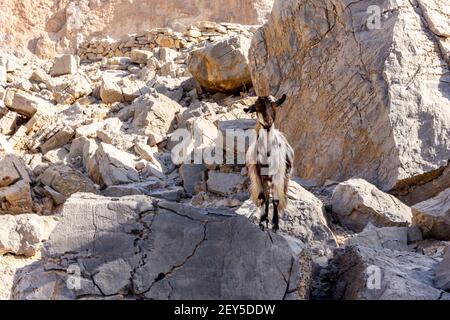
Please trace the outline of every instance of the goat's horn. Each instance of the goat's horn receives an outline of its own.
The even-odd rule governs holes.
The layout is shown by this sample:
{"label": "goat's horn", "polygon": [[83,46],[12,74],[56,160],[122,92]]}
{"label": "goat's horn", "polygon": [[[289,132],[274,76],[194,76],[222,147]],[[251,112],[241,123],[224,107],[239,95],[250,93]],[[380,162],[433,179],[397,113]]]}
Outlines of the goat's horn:
{"label": "goat's horn", "polygon": [[276,102],[278,106],[281,106],[285,101],[287,97],[286,94],[282,94],[284,95]]}

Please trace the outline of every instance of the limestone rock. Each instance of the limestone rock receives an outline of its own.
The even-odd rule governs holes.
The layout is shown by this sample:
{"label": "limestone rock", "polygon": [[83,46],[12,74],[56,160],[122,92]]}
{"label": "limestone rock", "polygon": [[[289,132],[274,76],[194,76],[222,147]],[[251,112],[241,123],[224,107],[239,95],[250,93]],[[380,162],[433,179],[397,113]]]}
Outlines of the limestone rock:
{"label": "limestone rock", "polygon": [[206,168],[203,164],[183,164],[180,168],[180,173],[183,183],[184,188],[187,193],[192,195],[196,192],[196,187],[203,181]]}
{"label": "limestone rock", "polygon": [[31,197],[31,193],[30,184],[24,180],[21,180],[7,187],[0,188],[0,213],[9,213],[14,214],[27,213],[32,212],[33,208],[33,202]]}
{"label": "limestone rock", "polygon": [[[450,111],[448,107],[450,94],[450,72],[433,30],[438,23],[443,26],[438,30],[448,30],[445,15],[447,6],[440,0],[407,2],[383,0],[376,3],[384,12],[379,27],[374,23],[368,8],[375,3],[369,0],[351,2],[344,0],[333,1],[301,0],[277,0],[269,21],[255,33],[249,55],[253,83],[258,96],[287,94],[288,98],[278,113],[276,125],[284,131],[299,156],[295,162],[296,175],[322,185],[326,180],[343,181],[353,177],[363,178],[386,192],[402,184],[422,184],[434,179],[433,172],[445,166],[450,158]],[[426,23],[422,7],[439,7],[443,18],[435,24]],[[434,15],[429,15],[430,20],[434,21]]]}
{"label": "limestone rock", "polygon": [[133,126],[136,132],[145,135],[149,135],[149,142],[150,146],[154,146],[162,142],[167,138],[167,134],[173,129],[176,114],[181,111],[181,105],[170,99],[164,95],[154,93],[152,94],[148,94],[136,100],[132,106],[134,111]]}
{"label": "limestone rock", "polygon": [[[327,221],[325,217],[325,209],[323,203],[316,197],[294,181],[290,181],[288,196],[288,205],[284,212],[280,214],[280,231],[287,233],[307,243],[313,242],[336,246],[336,241],[333,233],[330,229]],[[256,223],[259,223],[260,211],[249,199],[237,210],[237,213],[246,216]],[[272,214],[272,206],[269,213]]]}
{"label": "limestone rock", "polygon": [[429,177],[423,181],[417,184],[404,184],[399,186],[389,192],[394,195],[406,204],[412,206],[416,204],[427,200],[436,196],[441,192],[450,186],[450,165],[447,166],[435,171],[431,173]]}
{"label": "limestone rock", "polygon": [[157,158],[151,147],[147,145],[141,143],[137,143],[134,147],[135,150],[138,155],[147,161],[146,167],[148,173],[157,177],[161,179],[165,179],[165,170],[164,166]]}
{"label": "limestone rock", "polygon": [[1,134],[5,134],[7,135],[13,133],[17,126],[18,115],[17,113],[12,111],[8,111],[4,116],[0,118],[0,132]]}
{"label": "limestone rock", "polygon": [[446,291],[450,291],[450,246],[448,246],[445,250],[444,256],[442,261],[441,261],[437,267],[436,272],[436,286],[441,289]]}
{"label": "limestone rock", "polygon": [[243,88],[251,88],[251,79],[248,64],[248,52],[250,45],[250,39],[244,36],[236,36],[230,38],[218,41],[198,49],[191,52],[188,63],[189,71],[202,87],[208,90],[223,92],[231,92],[238,91]]}
{"label": "limestone rock", "polygon": [[48,151],[52,150],[57,149],[65,145],[71,141],[75,134],[75,130],[68,126],[66,126],[60,130],[54,135],[52,136],[41,145],[40,146],[41,151],[45,155]]}
{"label": "limestone rock", "polygon": [[106,75],[102,77],[102,81],[100,89],[100,96],[103,102],[107,104],[111,104],[117,102],[131,102],[138,97],[149,92],[149,90],[144,83],[137,81],[132,81],[128,78],[123,78],[115,77],[110,75]]}
{"label": "limestone rock", "polygon": [[110,197],[121,197],[135,195],[150,195],[165,185],[159,180],[154,178],[150,178],[142,182],[129,183],[120,185],[115,185],[109,186],[101,193],[104,195]]}
{"label": "limestone rock", "polygon": [[338,185],[334,190],[331,201],[332,209],[337,215],[341,223],[352,230],[359,232],[363,230],[369,222],[377,227],[398,226],[407,226],[411,224],[412,220],[412,213],[410,208],[391,195],[382,192],[373,185],[362,179],[351,179]]}
{"label": "limestone rock", "polygon": [[113,117],[100,121],[94,122],[91,124],[83,126],[76,128],[76,137],[94,138],[97,136],[97,132],[101,130],[106,130],[108,127],[113,129],[114,130],[120,130],[122,127],[122,122],[119,118],[115,117]]}
{"label": "limestone rock", "polygon": [[47,112],[51,112],[52,107],[50,103],[45,100],[22,91],[21,91],[14,94],[11,106],[9,107],[11,110],[28,117],[31,117],[38,111],[45,113]]}
{"label": "limestone rock", "polygon": [[131,61],[138,64],[147,64],[148,60],[153,56],[153,53],[150,51],[141,50],[135,49],[136,50],[132,50],[130,54]]}
{"label": "limestone rock", "polygon": [[103,102],[107,104],[110,104],[116,102],[120,102],[124,101],[122,90],[118,84],[110,77],[106,76],[102,77],[102,81],[100,89],[100,96]]}
{"label": "limestone rock", "polygon": [[450,240],[450,187],[435,197],[426,201],[416,204],[413,208],[413,224],[419,226],[422,230],[425,237],[431,237],[443,240]]}
{"label": "limestone rock", "polygon": [[207,185],[208,191],[221,195],[231,195],[243,190],[244,188],[244,183],[246,182],[246,178],[239,173],[230,173],[214,171],[209,171],[208,176]]}
{"label": "limestone rock", "polygon": [[[53,165],[46,169],[38,179],[42,184],[51,188],[63,197],[54,198],[56,204],[60,204],[73,194],[78,192],[97,193],[94,183],[87,177],[78,171],[68,166],[62,165]],[[60,198],[63,201],[59,201]]]}
{"label": "limestone rock", "polygon": [[[87,295],[100,299],[106,296],[119,297],[125,293],[128,298],[153,299],[303,299],[308,297],[311,258],[305,246],[276,234],[270,236],[241,216],[225,217],[203,215],[200,209],[189,209],[181,204],[159,201],[143,196],[133,196],[120,198],[108,198],[85,194],[78,194],[72,196],[64,206],[59,223],[46,243],[42,264],[34,266],[34,272],[19,272],[12,291],[13,299],[47,299],[80,298]],[[275,268],[266,268],[273,263],[277,263]],[[69,254],[70,264],[64,262]]]}
{"label": "limestone rock", "polygon": [[[134,166],[135,158],[130,154],[120,150],[111,145],[104,143],[100,143],[97,150],[95,152],[94,156],[98,165],[98,169],[103,182],[107,186],[122,184],[139,181],[139,175]],[[96,181],[94,177],[90,176],[95,180],[93,181],[101,184],[100,181]]]}
{"label": "limestone rock", "polygon": [[434,271],[438,263],[436,259],[419,254],[410,252],[374,249],[368,247],[352,245],[336,251],[333,263],[335,281],[333,289],[333,298],[348,300],[449,300],[450,295],[434,287]]}
{"label": "limestone rock", "polygon": [[77,73],[77,74],[69,76],[68,78],[61,78],[60,83],[53,83],[52,90],[56,101],[61,104],[72,104],[77,100],[83,97],[90,95],[92,92],[92,85],[90,81],[87,76],[81,73]]}
{"label": "limestone rock", "polygon": [[32,256],[35,254],[44,238],[45,230],[45,223],[43,218],[34,214],[10,215],[0,215],[0,255],[7,253],[11,253],[17,255]]}
{"label": "limestone rock", "polygon": [[408,246],[408,227],[390,227],[378,228],[374,227],[372,228],[366,228],[365,230],[354,237],[347,240],[345,245],[353,245],[366,246],[375,249],[386,249],[402,251],[409,251]]}
{"label": "limestone rock", "polygon": [[52,77],[68,74],[75,74],[77,71],[79,63],[79,59],[78,56],[76,56],[67,54],[61,56],[54,59],[54,63],[53,65],[50,73]]}

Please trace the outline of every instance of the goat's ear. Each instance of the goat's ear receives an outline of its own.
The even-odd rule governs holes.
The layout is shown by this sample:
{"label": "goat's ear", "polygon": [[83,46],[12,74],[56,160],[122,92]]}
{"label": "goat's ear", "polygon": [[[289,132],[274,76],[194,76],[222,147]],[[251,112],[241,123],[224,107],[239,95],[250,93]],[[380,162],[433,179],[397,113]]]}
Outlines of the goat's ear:
{"label": "goat's ear", "polygon": [[287,97],[286,94],[283,94],[283,95],[280,99],[276,101],[277,106],[281,106],[285,101]]}
{"label": "goat's ear", "polygon": [[256,107],[254,106],[250,106],[252,107],[246,108],[245,107],[244,112],[249,113],[255,113],[256,111]]}

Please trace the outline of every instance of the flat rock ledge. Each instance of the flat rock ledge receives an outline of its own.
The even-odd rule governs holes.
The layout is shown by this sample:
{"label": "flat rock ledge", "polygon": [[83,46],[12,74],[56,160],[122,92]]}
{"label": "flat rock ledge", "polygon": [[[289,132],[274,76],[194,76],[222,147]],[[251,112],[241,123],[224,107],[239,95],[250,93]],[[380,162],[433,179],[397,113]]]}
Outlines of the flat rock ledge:
{"label": "flat rock ledge", "polygon": [[197,209],[187,205],[160,200],[145,196],[131,196],[119,198],[110,198],[84,193],[77,193],[69,198],[64,206],[59,222],[44,247],[42,260],[17,271],[12,292],[12,299],[279,299],[303,299],[309,296],[308,290],[311,273],[311,258],[308,249],[300,242],[288,237],[263,231],[243,217],[232,214],[228,216],[217,215],[204,209]]}

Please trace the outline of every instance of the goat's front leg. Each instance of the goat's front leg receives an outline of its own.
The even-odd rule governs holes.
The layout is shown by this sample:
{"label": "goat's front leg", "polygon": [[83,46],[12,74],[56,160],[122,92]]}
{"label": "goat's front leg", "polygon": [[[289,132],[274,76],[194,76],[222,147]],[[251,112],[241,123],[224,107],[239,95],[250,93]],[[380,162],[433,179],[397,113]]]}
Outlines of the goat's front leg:
{"label": "goat's front leg", "polygon": [[278,214],[279,202],[281,201],[274,199],[273,202],[273,212],[272,227],[274,232],[276,233],[279,229],[279,212]]}

